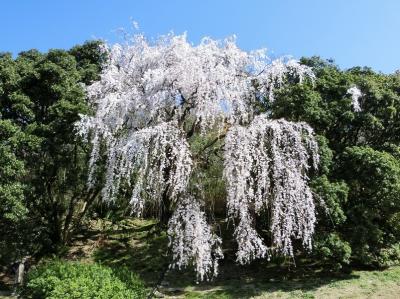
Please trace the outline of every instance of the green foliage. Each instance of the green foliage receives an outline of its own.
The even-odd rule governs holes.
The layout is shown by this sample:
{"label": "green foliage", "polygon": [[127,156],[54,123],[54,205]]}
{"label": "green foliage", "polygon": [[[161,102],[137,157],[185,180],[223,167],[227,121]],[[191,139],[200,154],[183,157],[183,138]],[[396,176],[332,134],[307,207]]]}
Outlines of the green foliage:
{"label": "green foliage", "polygon": [[304,121],[313,125],[314,129],[317,126],[321,128],[328,126],[330,121],[329,111],[326,104],[321,97],[320,93],[313,88],[311,83],[305,84],[289,86],[284,89],[278,91],[277,96],[277,100],[272,104],[274,115],[277,118],[283,117],[295,121]]}
{"label": "green foliage", "polygon": [[[96,190],[88,193],[85,186],[87,158],[87,146],[82,144],[75,136],[74,124],[79,118],[79,114],[89,112],[83,83],[88,83],[97,78],[105,57],[99,47],[100,42],[93,41],[69,50],[51,50],[47,53],[40,53],[36,49],[20,53],[15,59],[9,54],[0,54],[0,236],[0,259],[8,257],[8,261],[1,261],[5,264],[12,263],[23,256],[33,254],[41,250],[52,251],[62,244],[68,242],[73,231],[77,227],[95,198]],[[85,204],[84,213],[80,213]]]}
{"label": "green foliage", "polygon": [[345,214],[342,208],[345,203],[347,202],[347,198],[349,189],[344,182],[330,182],[325,174],[324,175],[313,180],[311,185],[314,191],[317,196],[317,201],[319,198],[319,205],[320,213],[329,216],[326,218],[324,218],[319,221],[319,229],[324,225],[326,228],[339,225],[345,222],[346,218]]}
{"label": "green foliage", "polygon": [[6,220],[15,221],[24,216],[27,212],[23,202],[23,184],[17,179],[22,177],[25,173],[24,162],[16,157],[16,153],[19,149],[24,138],[23,133],[10,120],[0,120],[0,202],[0,213]]}
{"label": "green foliage", "polygon": [[[396,75],[386,75],[375,72],[368,68],[353,68],[343,72],[331,61],[326,61],[316,57],[302,59],[303,63],[312,67],[316,76],[315,82],[289,87],[279,92],[276,101],[271,104],[273,117],[308,122],[320,136],[319,140],[321,160],[320,170],[312,180],[312,186],[315,193],[320,200],[317,204],[318,212],[318,219],[315,238],[316,246],[314,253],[327,263],[330,259],[334,265],[349,263],[348,250],[340,250],[342,258],[332,255],[331,249],[344,248],[349,244],[352,252],[351,261],[370,266],[384,266],[399,262],[396,247],[399,241],[398,210],[400,203],[399,191],[398,166],[400,162],[400,77]],[[363,95],[360,101],[361,111],[355,113],[351,104],[351,98],[346,90],[355,85],[359,87]]]}
{"label": "green foliage", "polygon": [[397,218],[400,211],[400,162],[390,154],[385,152],[377,151],[369,147],[348,147],[340,157],[341,165],[340,170],[343,176],[347,181],[350,188],[348,205],[346,205],[347,225],[352,228],[347,233],[350,238],[356,259],[367,265],[380,266],[385,266],[391,263],[386,258],[392,258],[397,252],[391,247],[397,243],[400,232],[397,222],[392,220]]}
{"label": "green foliage", "polygon": [[29,272],[27,283],[23,292],[27,298],[38,299],[47,298],[55,299],[74,298],[78,299],[93,298],[106,299],[113,298],[117,299],[134,298],[144,298],[146,293],[143,283],[138,277],[126,268],[121,268],[113,269],[97,264],[86,264],[75,262],[53,261],[43,264]]}
{"label": "green foliage", "polygon": [[8,120],[0,120],[0,231],[2,236],[0,239],[0,265],[5,262],[18,256],[17,246],[12,246],[18,244],[24,237],[22,233],[19,238],[13,234],[14,230],[10,231],[9,227],[17,227],[21,229],[20,225],[25,219],[28,212],[24,200],[24,190],[25,186],[21,180],[25,172],[25,165],[23,160],[17,158],[17,154],[21,149],[25,136],[18,127]]}
{"label": "green foliage", "polygon": [[190,146],[197,163],[197,168],[192,183],[194,187],[201,190],[200,195],[207,204],[206,206],[212,208],[214,214],[225,216],[226,198],[226,188],[222,173],[223,171],[223,159],[221,158],[223,146],[223,133],[219,132],[216,129],[216,132],[212,132],[205,136],[201,136],[198,134],[194,134],[190,140]]}
{"label": "green foliage", "polygon": [[74,56],[77,62],[77,69],[80,74],[83,83],[88,84],[94,81],[99,79],[99,75],[101,71],[101,69],[107,58],[105,54],[101,51],[102,43],[101,41],[95,41],[88,41],[83,45],[79,45],[74,47],[67,52],[73,56]]}
{"label": "green foliage", "polygon": [[321,135],[317,135],[316,139],[318,143],[320,160],[319,169],[319,171],[321,175],[328,175],[330,171],[332,165],[333,153],[329,146],[329,142],[326,137],[325,137]]}
{"label": "green foliage", "polygon": [[387,268],[388,267],[400,264],[400,243],[394,243],[396,244],[391,244],[384,248],[381,248],[377,257],[376,256],[377,262],[377,264],[381,267]]}
{"label": "green foliage", "polygon": [[321,260],[326,263],[333,266],[335,270],[339,270],[345,265],[350,263],[350,259],[352,251],[349,243],[343,240],[344,239],[335,233],[328,233],[321,238],[321,234],[315,241],[314,251],[314,255]]}
{"label": "green foliage", "polygon": [[313,255],[316,259],[323,263],[332,265],[335,270],[339,270],[345,265],[349,264],[352,250],[349,244],[340,234],[340,229],[346,221],[346,216],[343,207],[346,202],[349,189],[344,182],[330,182],[325,174],[313,180],[311,186],[317,197],[317,205],[318,219],[316,235],[315,237]]}
{"label": "green foliage", "polygon": [[[364,144],[368,144],[381,149],[385,142],[398,145],[399,143],[400,116],[398,112],[400,108],[400,96],[399,92],[400,80],[399,76],[376,73],[367,68],[354,68],[347,71],[342,71],[330,61],[324,61],[317,57],[303,58],[302,62],[312,67],[316,75],[315,83],[306,83],[302,85],[292,86],[279,92],[276,101],[272,104],[273,116],[277,118],[282,117],[292,120],[308,122],[320,135],[324,135],[329,141],[333,151],[343,151],[345,147]],[[350,87],[355,85],[359,86],[363,94],[361,104],[362,112],[354,112],[351,105],[351,98],[347,91]]]}

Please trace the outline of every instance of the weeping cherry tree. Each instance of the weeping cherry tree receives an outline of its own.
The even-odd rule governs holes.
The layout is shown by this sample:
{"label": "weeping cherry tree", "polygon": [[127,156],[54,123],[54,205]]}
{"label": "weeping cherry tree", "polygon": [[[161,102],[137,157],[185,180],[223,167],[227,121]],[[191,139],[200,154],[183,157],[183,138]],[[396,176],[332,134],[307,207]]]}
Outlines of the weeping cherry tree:
{"label": "weeping cherry tree", "polygon": [[[151,42],[139,33],[129,43],[103,47],[109,58],[100,80],[87,87],[87,94],[94,111],[93,115],[82,115],[81,120],[76,126],[80,135],[92,144],[88,189],[98,184],[99,166],[103,160],[105,172],[101,194],[104,201],[113,203],[123,187],[128,186],[132,212],[141,216],[146,206],[154,207],[162,221],[168,224],[169,245],[172,253],[171,268],[194,266],[199,280],[209,279],[218,274],[218,261],[222,258],[221,239],[216,233],[205,206],[206,202],[198,184],[191,184],[198,165],[197,157],[192,152],[189,139],[196,134],[201,137],[217,131],[217,139],[223,142],[223,177],[226,187],[226,215],[234,225],[234,236],[237,242],[237,261],[243,265],[257,258],[268,258],[272,252],[293,256],[293,240],[300,239],[305,248],[310,249],[315,222],[313,197],[308,185],[310,168],[317,169],[319,160],[318,149],[312,128],[306,124],[271,119],[264,103],[274,101],[274,91],[286,84],[300,83],[305,79],[314,80],[310,69],[289,58],[270,60],[263,49],[247,53],[238,48],[233,37],[220,42],[205,37],[198,46],[186,41],[186,36],[169,34]],[[271,239],[267,244],[256,230],[256,219],[267,212],[269,216]]]}

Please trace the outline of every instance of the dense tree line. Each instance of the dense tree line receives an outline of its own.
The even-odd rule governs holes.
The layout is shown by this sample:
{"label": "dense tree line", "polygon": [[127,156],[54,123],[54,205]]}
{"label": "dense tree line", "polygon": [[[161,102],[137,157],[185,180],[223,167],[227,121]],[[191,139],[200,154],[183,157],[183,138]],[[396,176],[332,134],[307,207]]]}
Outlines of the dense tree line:
{"label": "dense tree line", "polygon": [[[320,147],[322,152],[323,162],[319,176],[314,179],[314,190],[321,198],[314,253],[328,262],[336,261],[338,266],[352,262],[356,264],[375,267],[383,267],[399,262],[400,252],[399,242],[400,182],[399,178],[400,164],[399,156],[400,144],[400,76],[396,74],[388,75],[377,73],[370,69],[357,67],[344,71],[340,70],[332,61],[324,61],[317,57],[301,59],[303,63],[312,67],[317,78],[315,83],[290,87],[280,93],[278,99],[273,105],[274,117],[284,117],[288,119],[307,121],[320,136]],[[356,111],[352,106],[352,100],[348,90],[353,86],[357,86],[361,89],[360,111]]]}
{"label": "dense tree line", "polygon": [[[273,102],[266,98],[258,109],[271,111],[271,118],[307,122],[317,133],[321,163],[318,171],[312,174],[311,183],[317,209],[316,231],[311,252],[302,250],[301,244],[294,244],[296,255],[300,254],[337,269],[354,265],[384,267],[400,262],[400,78],[398,74],[385,75],[366,68],[339,69],[333,62],[313,57],[301,59],[302,63],[312,68],[316,79],[285,87],[275,93]],[[15,59],[8,53],[0,54],[0,263],[5,267],[25,256],[32,255],[38,256],[60,250],[80,228],[81,221],[91,218],[93,210],[101,203],[100,185],[88,190],[86,186],[90,146],[77,136],[74,125],[82,114],[91,114],[84,87],[97,79],[106,57],[99,47],[100,42],[89,42],[68,50],[50,50],[47,54],[33,50],[20,53]],[[201,141],[194,133],[189,143],[201,160],[197,178],[208,198],[213,201],[216,214],[224,217],[225,194],[222,178],[222,164],[218,158],[221,141],[211,134]],[[122,193],[114,210],[123,215],[129,215],[125,208],[129,200]],[[360,90],[359,109],[354,109],[349,89],[355,86]],[[146,209],[145,217],[154,215]]]}

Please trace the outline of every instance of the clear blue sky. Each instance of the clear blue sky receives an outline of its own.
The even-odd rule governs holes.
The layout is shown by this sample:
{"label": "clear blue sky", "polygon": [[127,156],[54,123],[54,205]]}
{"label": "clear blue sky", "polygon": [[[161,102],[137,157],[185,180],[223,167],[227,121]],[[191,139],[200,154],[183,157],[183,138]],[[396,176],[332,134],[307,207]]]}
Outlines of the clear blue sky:
{"label": "clear blue sky", "polygon": [[23,50],[37,48],[44,51],[50,48],[68,48],[91,38],[102,38],[114,43],[117,39],[115,29],[122,27],[129,29],[132,19],[138,21],[141,30],[148,36],[155,36],[166,33],[172,30],[176,33],[187,31],[189,40],[197,43],[201,37],[206,35],[215,38],[222,38],[236,33],[239,46],[248,50],[263,47],[267,48],[276,55],[290,54],[296,57],[315,55],[334,59],[341,67],[346,68],[357,65],[366,65],[383,72],[388,73],[400,68],[400,0],[204,0],[82,0],[2,0],[0,4],[0,51],[9,51],[15,54]]}

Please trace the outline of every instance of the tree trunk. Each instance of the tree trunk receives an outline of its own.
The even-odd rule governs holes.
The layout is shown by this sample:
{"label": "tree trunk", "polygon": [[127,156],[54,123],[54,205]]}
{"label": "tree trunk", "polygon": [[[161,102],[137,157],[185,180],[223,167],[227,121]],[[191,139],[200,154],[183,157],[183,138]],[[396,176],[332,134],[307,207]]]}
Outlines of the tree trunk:
{"label": "tree trunk", "polygon": [[159,218],[160,220],[159,225],[162,227],[166,227],[170,218],[171,218],[172,214],[171,207],[171,202],[168,193],[168,188],[166,188],[166,189],[163,193],[162,198],[162,202],[160,208],[160,213]]}
{"label": "tree trunk", "polygon": [[65,218],[62,234],[62,241],[64,245],[68,243],[69,241],[69,233],[70,225],[72,221],[75,210],[76,201],[76,197],[75,196],[71,198],[69,204],[66,217]]}
{"label": "tree trunk", "polygon": [[24,281],[25,269],[26,257],[25,257],[21,259],[21,260],[18,264],[18,265],[16,272],[15,279],[15,283],[18,287],[19,286],[23,285]]}

